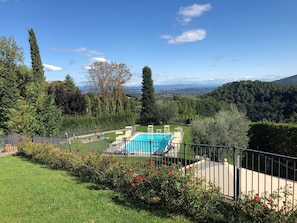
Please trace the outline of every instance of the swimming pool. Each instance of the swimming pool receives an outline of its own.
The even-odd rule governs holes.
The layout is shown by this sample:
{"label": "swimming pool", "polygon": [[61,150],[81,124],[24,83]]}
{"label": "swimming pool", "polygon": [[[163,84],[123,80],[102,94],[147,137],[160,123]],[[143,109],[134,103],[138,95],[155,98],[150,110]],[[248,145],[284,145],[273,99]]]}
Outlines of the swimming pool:
{"label": "swimming pool", "polygon": [[138,134],[134,136],[131,140],[127,141],[126,145],[124,145],[121,149],[126,151],[130,153],[153,153],[158,151],[162,152],[166,152],[167,148],[168,150],[168,145],[173,135],[174,134],[166,133],[138,133]]}

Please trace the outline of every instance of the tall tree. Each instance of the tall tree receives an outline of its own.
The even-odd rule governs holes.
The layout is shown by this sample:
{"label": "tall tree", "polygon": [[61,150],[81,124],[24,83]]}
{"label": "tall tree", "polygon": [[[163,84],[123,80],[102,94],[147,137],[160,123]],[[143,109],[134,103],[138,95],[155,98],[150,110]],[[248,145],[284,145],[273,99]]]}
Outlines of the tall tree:
{"label": "tall tree", "polygon": [[10,109],[11,113],[8,125],[11,131],[18,133],[24,133],[32,135],[44,135],[42,136],[56,135],[57,134],[62,121],[61,110],[56,107],[54,103],[54,98],[45,91],[45,78],[42,65],[41,59],[39,54],[39,50],[36,39],[34,31],[30,28],[29,33],[30,48],[32,63],[32,70],[33,74],[32,77],[33,81],[28,83],[25,88],[24,97],[19,97],[16,104],[18,106],[14,109]]}
{"label": "tall tree", "polygon": [[149,124],[153,122],[154,122],[154,114],[155,100],[153,82],[151,69],[147,66],[145,66],[142,71],[142,106],[140,114],[140,122],[143,124]]}
{"label": "tall tree", "polygon": [[16,42],[13,37],[5,38],[7,37],[1,37],[0,40],[0,129],[8,130],[6,123],[8,121],[9,109],[16,107],[16,102],[20,96],[18,72],[23,63],[23,52],[22,48],[18,47]]}
{"label": "tall tree", "polygon": [[45,81],[45,79],[43,67],[40,55],[40,53],[38,45],[35,34],[32,28],[28,30],[29,34],[30,52],[31,56],[31,60],[33,75],[33,79],[34,83],[38,86],[40,86],[40,85],[44,87]]}
{"label": "tall tree", "polygon": [[89,76],[88,76],[90,84],[92,87],[94,92],[98,93],[101,98],[108,98],[109,101],[124,97],[124,90],[123,86],[132,76],[130,71],[126,64],[122,63],[108,62],[94,62],[90,67],[89,71],[88,69]]}

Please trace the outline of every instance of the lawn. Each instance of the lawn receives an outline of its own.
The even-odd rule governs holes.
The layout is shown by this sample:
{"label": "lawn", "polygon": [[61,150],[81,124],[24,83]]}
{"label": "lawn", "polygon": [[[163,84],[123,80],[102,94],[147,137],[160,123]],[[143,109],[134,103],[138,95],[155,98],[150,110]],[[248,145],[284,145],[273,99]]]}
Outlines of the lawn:
{"label": "lawn", "polygon": [[49,169],[44,166],[30,162],[21,157],[13,156],[7,156],[5,157],[0,157],[0,210],[1,222],[7,223],[46,222],[54,223],[77,222],[108,222],[169,222],[191,222],[181,216],[170,216],[159,211],[153,210],[149,211],[144,205],[136,203],[110,190],[103,189],[103,190],[94,189],[95,185],[86,182],[82,182],[78,179],[69,175],[63,171]]}

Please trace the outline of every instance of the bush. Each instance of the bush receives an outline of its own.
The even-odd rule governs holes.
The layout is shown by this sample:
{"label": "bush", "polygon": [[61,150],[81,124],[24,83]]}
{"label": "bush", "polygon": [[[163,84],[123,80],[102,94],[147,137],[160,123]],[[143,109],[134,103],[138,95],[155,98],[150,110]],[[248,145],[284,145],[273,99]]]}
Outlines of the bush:
{"label": "bush", "polygon": [[[271,194],[266,193],[260,194],[250,193],[246,195],[242,195],[242,197],[236,201],[236,205],[234,207],[234,213],[235,219],[240,219],[239,223],[240,222],[296,222],[296,218],[291,212],[292,208],[290,205],[290,199],[288,198],[291,194],[289,186],[284,188],[281,188],[277,191],[276,191]],[[281,206],[279,206],[279,202],[284,204]]]}
{"label": "bush", "polygon": [[203,144],[230,146],[237,145],[235,146],[246,148],[248,144],[248,134],[249,126],[248,121],[244,113],[238,111],[234,105],[231,105],[229,110],[224,110],[217,113],[214,118],[201,119],[192,121],[190,125],[190,129],[191,133],[194,143]]}
{"label": "bush", "polygon": [[266,122],[258,122],[260,123],[255,123],[251,125],[249,132],[250,141],[249,142],[249,148],[256,149],[273,153],[283,154],[289,156],[297,156],[297,124],[287,124],[283,123],[281,124]]}

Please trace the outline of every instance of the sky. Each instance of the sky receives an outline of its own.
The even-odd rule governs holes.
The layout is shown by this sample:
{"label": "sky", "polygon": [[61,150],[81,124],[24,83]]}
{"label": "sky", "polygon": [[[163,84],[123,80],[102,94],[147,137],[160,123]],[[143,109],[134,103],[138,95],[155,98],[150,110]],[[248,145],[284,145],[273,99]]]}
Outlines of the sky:
{"label": "sky", "polygon": [[215,0],[203,1],[181,0],[0,0],[0,36],[9,37],[13,36],[18,46],[23,48],[25,59],[25,63],[29,68],[31,64],[28,36],[28,29],[32,27],[36,36],[47,81],[64,80],[68,73],[78,86],[85,84],[88,76],[88,67],[95,61],[125,63],[132,73],[132,77],[126,85],[141,85],[142,79],[142,69],[148,65],[152,71],[152,78],[155,85],[184,84],[217,85],[233,81],[250,80],[273,81],[297,74],[297,0]]}

